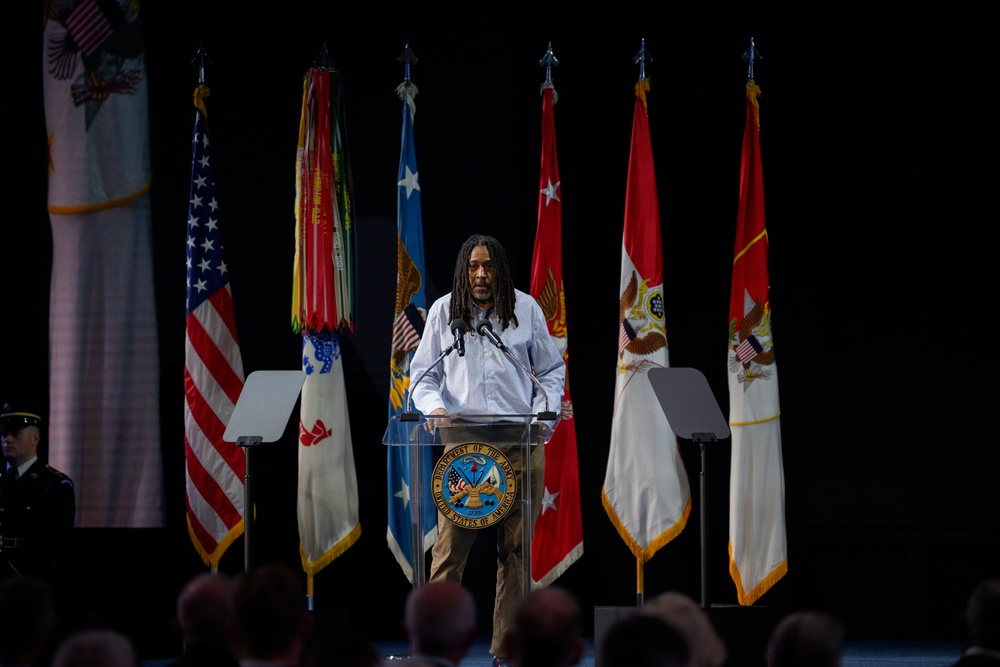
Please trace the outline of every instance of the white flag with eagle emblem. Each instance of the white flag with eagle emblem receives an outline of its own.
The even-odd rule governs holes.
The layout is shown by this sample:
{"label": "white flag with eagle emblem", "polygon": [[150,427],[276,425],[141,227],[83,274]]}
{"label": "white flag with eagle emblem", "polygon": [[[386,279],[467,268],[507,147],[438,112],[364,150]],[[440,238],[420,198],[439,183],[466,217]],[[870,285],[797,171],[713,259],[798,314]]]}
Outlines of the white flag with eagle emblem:
{"label": "white flag with eagle emblem", "polygon": [[158,332],[154,293],[151,229],[149,121],[145,64],[138,3],[101,3],[89,0],[44,3],[43,54],[44,101],[49,160],[48,205],[53,244],[49,325],[50,463],[73,478],[77,491],[77,526],[99,528],[162,528],[165,516],[160,428]]}
{"label": "white flag with eagle emblem", "polygon": [[677,443],[648,378],[648,369],[669,366],[667,340],[664,319],[662,248],[658,202],[645,96],[649,81],[641,80],[637,85],[626,199],[622,254],[619,330],[615,398],[609,458],[602,494],[602,501],[609,518],[640,563],[644,563],[683,530],[690,512],[690,488]]}
{"label": "white flag with eagle emblem", "polygon": [[782,458],[778,383],[771,323],[770,283],[768,276],[768,238],[765,223],[762,168],[760,159],[758,103],[759,89],[752,80],[747,83],[746,121],[742,156],[740,198],[734,254],[730,309],[728,367],[732,440],[729,533],[730,574],[736,586],[739,604],[751,605],[787,573],[787,546],[784,517],[784,479]]}

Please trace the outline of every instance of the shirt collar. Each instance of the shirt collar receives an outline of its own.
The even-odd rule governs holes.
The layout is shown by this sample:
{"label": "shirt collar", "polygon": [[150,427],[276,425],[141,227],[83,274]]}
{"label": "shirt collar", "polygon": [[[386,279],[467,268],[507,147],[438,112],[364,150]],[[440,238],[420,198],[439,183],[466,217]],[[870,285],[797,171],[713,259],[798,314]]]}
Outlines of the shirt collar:
{"label": "shirt collar", "polygon": [[[18,474],[18,478],[22,478],[25,473],[38,459],[37,455],[30,459],[30,460],[19,466],[17,466]],[[7,467],[8,471],[14,467],[9,462]]]}

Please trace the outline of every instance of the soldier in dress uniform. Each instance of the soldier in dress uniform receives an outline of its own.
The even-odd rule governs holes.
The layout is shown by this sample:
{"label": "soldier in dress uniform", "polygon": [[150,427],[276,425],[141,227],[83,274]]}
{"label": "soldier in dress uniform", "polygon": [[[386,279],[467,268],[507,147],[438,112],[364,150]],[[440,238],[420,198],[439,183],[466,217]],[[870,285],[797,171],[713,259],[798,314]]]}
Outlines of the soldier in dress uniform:
{"label": "soldier in dress uniform", "polygon": [[75,495],[73,483],[68,476],[42,462],[37,455],[41,436],[42,420],[38,411],[16,408],[5,402],[0,413],[0,438],[4,459],[0,466],[0,580],[12,577],[34,577],[56,586],[60,577],[60,564],[69,542],[75,518]]}

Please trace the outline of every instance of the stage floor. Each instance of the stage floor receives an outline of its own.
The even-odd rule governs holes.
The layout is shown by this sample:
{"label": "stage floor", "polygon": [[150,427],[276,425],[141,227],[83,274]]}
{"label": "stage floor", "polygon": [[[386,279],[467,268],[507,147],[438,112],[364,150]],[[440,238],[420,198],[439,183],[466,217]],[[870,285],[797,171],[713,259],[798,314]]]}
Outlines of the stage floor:
{"label": "stage floor", "polygon": [[[848,642],[845,646],[842,667],[946,667],[957,661],[960,656],[961,648],[959,644],[944,642],[918,642],[870,641],[866,642]],[[488,638],[480,638],[458,667],[491,667]],[[387,666],[402,665],[395,658],[407,655],[408,648],[404,642],[381,642],[376,645]],[[586,652],[578,667],[595,667],[594,642],[588,639]],[[166,667],[177,658],[140,661],[140,667]],[[749,656],[743,656],[742,664],[753,662]],[[763,658],[755,664],[764,665]]]}

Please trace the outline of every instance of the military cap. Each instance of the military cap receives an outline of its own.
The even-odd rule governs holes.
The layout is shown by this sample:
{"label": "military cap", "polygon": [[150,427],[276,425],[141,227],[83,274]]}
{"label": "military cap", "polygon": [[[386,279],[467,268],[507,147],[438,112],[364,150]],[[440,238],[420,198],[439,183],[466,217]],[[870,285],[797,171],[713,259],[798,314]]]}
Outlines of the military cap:
{"label": "military cap", "polygon": [[14,406],[9,402],[5,402],[0,411],[0,434],[5,434],[9,432],[16,432],[26,427],[30,426],[41,427],[42,423],[42,419],[38,411],[28,406]]}

